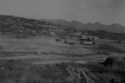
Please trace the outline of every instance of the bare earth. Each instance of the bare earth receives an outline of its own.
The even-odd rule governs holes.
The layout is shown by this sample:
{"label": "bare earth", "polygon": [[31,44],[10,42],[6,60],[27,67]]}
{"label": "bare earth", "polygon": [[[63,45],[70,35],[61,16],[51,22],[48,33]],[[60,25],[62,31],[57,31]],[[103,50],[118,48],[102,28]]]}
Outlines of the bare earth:
{"label": "bare earth", "polygon": [[[92,46],[78,45],[79,44],[73,45],[66,44],[62,41],[63,42],[56,42],[54,37],[38,37],[23,39],[14,38],[13,36],[0,36],[0,46],[4,47],[0,50],[4,55],[0,57],[0,59],[24,59],[22,60],[31,59],[38,59],[33,61],[33,64],[48,64],[57,63],[66,62],[81,63],[83,64],[89,62],[102,62],[109,56],[103,55],[95,55],[93,50],[92,49],[91,50]],[[118,54],[114,54],[110,56],[113,56]],[[124,56],[123,54],[122,56]]]}

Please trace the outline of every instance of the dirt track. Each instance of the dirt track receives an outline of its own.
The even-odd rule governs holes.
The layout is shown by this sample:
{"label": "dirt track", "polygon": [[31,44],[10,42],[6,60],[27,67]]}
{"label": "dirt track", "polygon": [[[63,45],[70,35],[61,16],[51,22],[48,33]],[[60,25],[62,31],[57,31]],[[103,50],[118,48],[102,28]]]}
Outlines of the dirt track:
{"label": "dirt track", "polygon": [[66,44],[63,42],[57,42],[56,43],[55,38],[51,37],[38,37],[26,39],[19,39],[7,36],[5,37],[1,37],[0,40],[0,46],[4,47],[2,48],[0,52],[0,60],[20,59],[24,60],[29,59],[27,60],[39,59],[41,60],[36,60],[34,64],[41,64],[48,63],[46,64],[65,62],[85,63],[86,62],[103,62],[105,60],[106,56],[104,55],[95,55],[94,51],[93,50],[93,46],[76,45],[72,45]]}
{"label": "dirt track", "polygon": [[[102,62],[104,61],[106,57],[103,55],[95,55],[97,56],[93,55],[88,55],[86,54],[82,55],[84,54],[80,55],[73,54],[59,53],[51,53],[43,52],[39,53],[35,52],[6,52],[4,51],[5,52],[0,52],[1,53],[4,55],[0,57],[0,60],[10,60],[15,59],[13,60],[17,59],[15,60],[19,59],[24,60],[32,60],[33,64],[52,64],[65,62],[68,63],[80,63],[84,64],[88,62]],[[12,53],[12,56],[9,56],[11,55]],[[10,55],[8,55],[9,53]],[[7,53],[7,56],[6,54]]]}

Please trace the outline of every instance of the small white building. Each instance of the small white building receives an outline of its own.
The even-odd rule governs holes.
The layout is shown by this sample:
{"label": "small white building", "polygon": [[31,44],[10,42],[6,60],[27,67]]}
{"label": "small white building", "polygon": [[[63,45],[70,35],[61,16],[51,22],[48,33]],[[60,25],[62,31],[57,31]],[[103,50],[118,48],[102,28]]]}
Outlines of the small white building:
{"label": "small white building", "polygon": [[54,32],[50,32],[50,36],[56,36],[56,33]]}
{"label": "small white building", "polygon": [[89,36],[83,35],[82,34],[82,39],[87,39],[88,37]]}
{"label": "small white building", "polygon": [[65,41],[63,42],[70,44],[75,44],[76,42],[76,40],[72,39],[65,39]]}
{"label": "small white building", "polygon": [[79,31],[75,33],[74,34],[74,35],[79,36],[81,36],[82,35],[80,31]]}

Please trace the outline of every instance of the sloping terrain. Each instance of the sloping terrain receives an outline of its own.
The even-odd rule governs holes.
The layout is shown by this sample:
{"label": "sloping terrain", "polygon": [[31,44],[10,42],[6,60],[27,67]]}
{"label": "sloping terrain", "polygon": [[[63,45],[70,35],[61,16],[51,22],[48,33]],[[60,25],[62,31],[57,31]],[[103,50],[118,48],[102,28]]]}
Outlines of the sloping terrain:
{"label": "sloping terrain", "polygon": [[114,83],[111,81],[115,81],[119,83],[124,83],[124,76],[123,72],[125,71],[119,72],[118,72],[109,68],[104,67],[103,65],[95,64],[78,64],[64,63],[52,65],[32,65],[31,63],[19,60],[3,60],[1,61],[0,62],[0,83]]}
{"label": "sloping terrain", "polygon": [[74,21],[76,20],[69,22],[65,20],[57,19],[42,19],[42,20],[56,24],[62,25],[75,27],[84,29],[89,30],[104,30],[112,32],[123,33],[125,32],[125,27],[121,25],[117,24],[113,24],[109,25],[102,24],[98,22],[94,23],[85,23],[87,24],[83,23],[82,23],[78,21]]}

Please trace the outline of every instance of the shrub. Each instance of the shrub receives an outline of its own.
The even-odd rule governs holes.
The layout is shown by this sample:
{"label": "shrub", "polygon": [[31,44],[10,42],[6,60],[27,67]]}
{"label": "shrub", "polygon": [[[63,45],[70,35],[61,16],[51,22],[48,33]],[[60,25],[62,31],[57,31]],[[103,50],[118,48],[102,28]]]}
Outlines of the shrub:
{"label": "shrub", "polygon": [[113,67],[111,68],[118,69],[124,69],[125,67],[125,61],[119,57],[108,57],[103,64],[105,65],[103,66]]}
{"label": "shrub", "polygon": [[110,52],[121,53],[125,53],[125,51],[124,51],[120,49],[115,47],[108,44],[100,44],[98,50],[100,50],[106,52]]}

